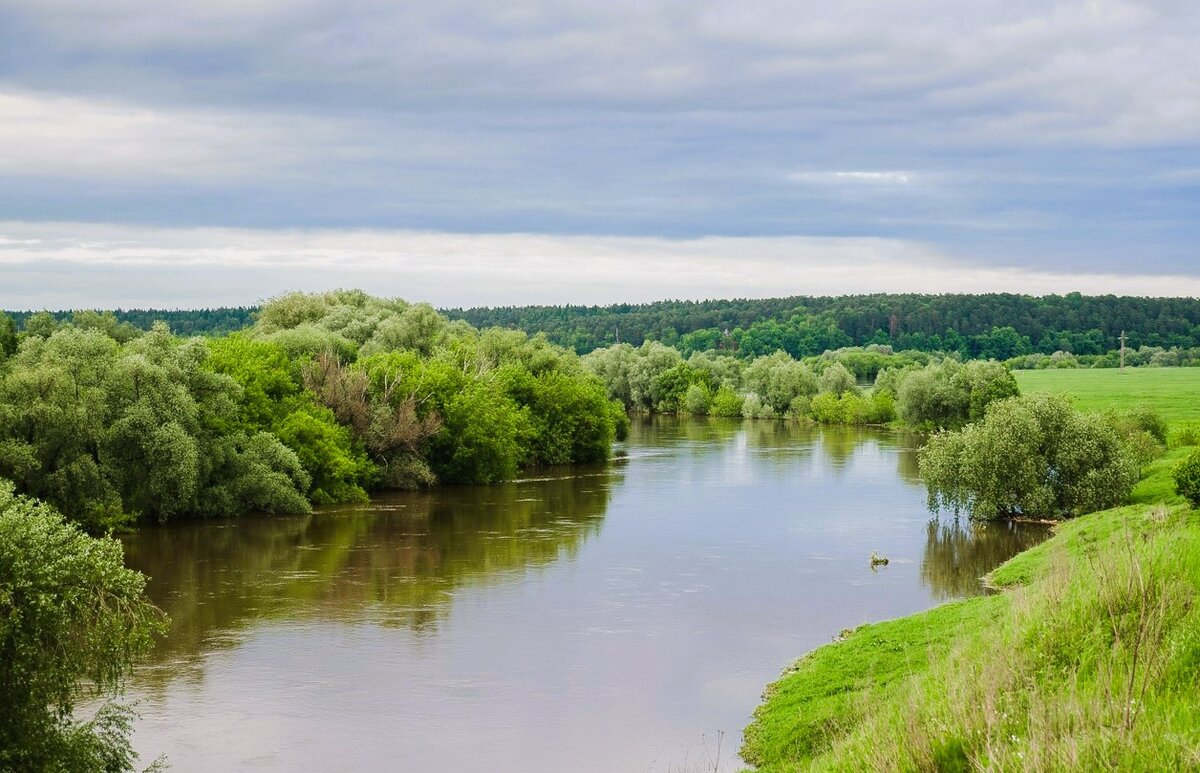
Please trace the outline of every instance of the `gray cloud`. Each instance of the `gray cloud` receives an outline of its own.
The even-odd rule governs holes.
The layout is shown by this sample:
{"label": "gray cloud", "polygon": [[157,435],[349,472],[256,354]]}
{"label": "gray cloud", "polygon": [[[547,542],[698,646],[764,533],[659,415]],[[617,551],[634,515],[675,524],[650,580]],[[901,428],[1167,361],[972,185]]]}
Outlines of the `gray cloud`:
{"label": "gray cloud", "polygon": [[926,245],[966,266],[1099,274],[1155,271],[1195,277],[1200,205],[1200,7],[1179,2],[1017,2],[803,3],[766,0],[738,5],[712,2],[392,2],[153,0],[5,0],[0,11],[0,210],[15,220],[113,223],[150,229],[220,227],[634,236],[680,239],[708,236],[861,239]]}
{"label": "gray cloud", "polygon": [[357,285],[379,294],[425,299],[444,306],[540,303],[605,303],[675,298],[749,297],[790,294],[830,295],[852,292],[1117,292],[1142,295],[1200,295],[1200,277],[1020,269],[1010,266],[972,266],[924,244],[892,239],[824,237],[708,237],[689,239],[638,237],[552,236],[541,234],[457,234],[419,231],[343,230],[153,229],[71,223],[39,224],[0,222],[0,274],[7,278],[0,292],[0,307],[10,308],[172,305],[249,304],[291,289],[320,290]]}

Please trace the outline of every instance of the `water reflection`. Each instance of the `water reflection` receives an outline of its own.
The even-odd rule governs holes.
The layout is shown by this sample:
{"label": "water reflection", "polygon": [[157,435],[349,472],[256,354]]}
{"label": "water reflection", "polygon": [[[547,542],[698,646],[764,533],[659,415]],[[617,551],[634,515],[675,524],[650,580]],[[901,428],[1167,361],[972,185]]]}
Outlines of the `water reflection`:
{"label": "water reflection", "polygon": [[[918,611],[943,599],[979,593],[979,576],[1040,536],[1035,530],[930,520],[915,464],[917,437],[873,428],[816,426],[786,421],[688,420],[659,417],[635,421],[614,462],[596,468],[549,470],[503,486],[451,488],[378,497],[368,505],[331,509],[301,518],[265,517],[149,528],[127,538],[128,563],[151,576],[150,594],[172,616],[172,630],[132,685],[133,697],[145,700],[135,742],[150,759],[166,751],[176,773],[227,769],[296,770],[358,769],[575,771],[674,770],[700,754],[701,735],[723,731],[731,749],[765,685],[783,664],[850,626]],[[872,573],[867,559],[875,548],[891,558],[890,565]],[[727,754],[722,771],[742,768]]]}
{"label": "water reflection", "polygon": [[925,551],[921,564],[921,578],[939,600],[943,600],[978,595],[984,591],[981,578],[1013,555],[1037,544],[1049,536],[1049,528],[1043,525],[1000,522],[979,523],[957,518],[932,519],[927,526]]}
{"label": "water reflection", "polygon": [[125,539],[127,563],[150,576],[149,595],[172,617],[171,633],[154,651],[159,659],[236,641],[226,635],[250,621],[268,618],[307,616],[347,620],[368,617],[374,622],[431,633],[459,587],[499,581],[574,555],[584,541],[599,531],[614,480],[620,479],[620,462],[607,468],[576,470],[561,467],[543,476],[494,487],[455,487],[429,492],[384,494],[365,506],[329,508],[305,517],[249,517],[236,521],[187,523],[145,528]]}

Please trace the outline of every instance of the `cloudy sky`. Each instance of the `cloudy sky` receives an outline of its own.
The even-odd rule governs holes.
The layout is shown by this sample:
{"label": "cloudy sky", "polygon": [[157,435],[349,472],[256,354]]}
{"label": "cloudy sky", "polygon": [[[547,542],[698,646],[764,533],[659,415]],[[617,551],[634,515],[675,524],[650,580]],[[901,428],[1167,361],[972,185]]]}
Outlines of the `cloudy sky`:
{"label": "cloudy sky", "polygon": [[286,290],[350,286],[447,305],[587,302],[895,290],[1068,291],[1200,296],[1200,4],[1188,1],[805,2],[409,0],[0,0],[0,307],[191,306],[253,302]]}

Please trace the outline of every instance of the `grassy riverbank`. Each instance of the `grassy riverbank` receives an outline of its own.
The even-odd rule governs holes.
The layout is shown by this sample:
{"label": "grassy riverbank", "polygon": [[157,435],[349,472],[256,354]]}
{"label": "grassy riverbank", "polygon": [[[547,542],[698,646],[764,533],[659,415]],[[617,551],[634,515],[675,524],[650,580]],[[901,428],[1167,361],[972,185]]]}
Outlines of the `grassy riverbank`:
{"label": "grassy riverbank", "polygon": [[[1089,515],[1062,524],[1051,539],[1007,562],[987,579],[1004,593],[952,603],[906,618],[861,626],[800,660],[769,688],[745,735],[743,758],[763,771],[893,769],[1200,769],[1200,603],[1200,515],[1174,494],[1170,470],[1190,449],[1181,447],[1150,465],[1126,506]],[[1084,409],[1101,409],[1135,394],[1176,420],[1193,418],[1186,403],[1200,393],[1200,380],[1182,396],[1165,385],[1182,377],[1157,370],[1143,382],[1130,379],[1127,395],[1105,398],[1099,387],[1082,392],[1079,402]],[[1021,382],[1025,390],[1075,391],[1068,377],[1058,384]],[[1062,371],[1067,376],[1094,375],[1089,371]]]}

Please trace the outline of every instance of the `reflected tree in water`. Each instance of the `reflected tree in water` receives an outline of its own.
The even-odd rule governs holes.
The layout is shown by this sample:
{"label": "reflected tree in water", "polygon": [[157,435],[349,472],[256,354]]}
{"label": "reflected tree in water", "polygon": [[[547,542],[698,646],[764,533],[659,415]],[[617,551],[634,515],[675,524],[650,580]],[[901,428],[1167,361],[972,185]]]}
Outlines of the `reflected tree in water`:
{"label": "reflected tree in water", "polygon": [[545,477],[489,487],[456,487],[424,492],[401,492],[376,498],[369,505],[332,508],[302,517],[245,518],[234,522],[192,522],[142,530],[125,538],[128,564],[150,576],[149,596],[172,617],[171,632],[155,651],[156,660],[196,656],[226,639],[235,643],[238,632],[257,620],[324,619],[407,627],[417,633],[431,631],[446,612],[455,592],[463,588],[491,584],[575,555],[585,541],[599,531],[620,465],[601,469],[552,468]]}
{"label": "reflected tree in water", "polygon": [[972,522],[968,520],[934,518],[928,523],[926,545],[921,564],[921,579],[939,599],[950,599],[983,594],[984,588],[981,578],[1014,555],[1043,541],[1050,533],[1047,527],[1034,524],[1020,524],[1009,522]]}

